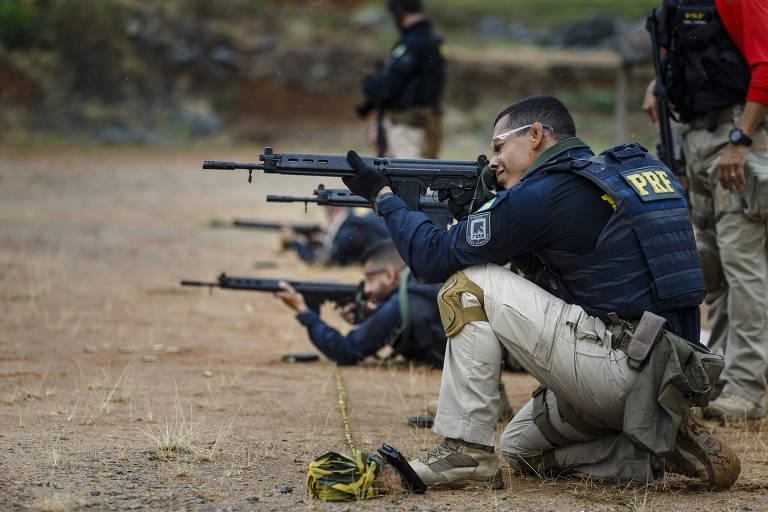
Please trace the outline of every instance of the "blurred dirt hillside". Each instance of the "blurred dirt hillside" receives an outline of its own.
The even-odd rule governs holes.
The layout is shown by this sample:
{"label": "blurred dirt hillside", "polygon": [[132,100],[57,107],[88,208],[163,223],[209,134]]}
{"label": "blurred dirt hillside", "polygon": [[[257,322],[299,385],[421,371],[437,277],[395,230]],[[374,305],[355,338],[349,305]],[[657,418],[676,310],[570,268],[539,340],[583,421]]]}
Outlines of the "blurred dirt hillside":
{"label": "blurred dirt hillside", "polygon": [[[212,137],[230,141],[267,142],[275,139],[297,120],[354,124],[353,106],[359,101],[358,81],[385,55],[397,35],[382,3],[357,0],[99,0],[0,0],[0,143],[23,143],[40,137],[112,143],[166,144]],[[522,95],[541,92],[559,93],[579,114],[600,117],[594,138],[611,143],[618,69],[630,70],[628,103],[634,108],[651,71],[642,19],[655,1],[488,0],[436,0],[424,2],[446,40],[450,77],[447,107],[447,133],[486,131],[489,114]],[[645,123],[629,116],[629,134],[647,143],[652,137]]]}

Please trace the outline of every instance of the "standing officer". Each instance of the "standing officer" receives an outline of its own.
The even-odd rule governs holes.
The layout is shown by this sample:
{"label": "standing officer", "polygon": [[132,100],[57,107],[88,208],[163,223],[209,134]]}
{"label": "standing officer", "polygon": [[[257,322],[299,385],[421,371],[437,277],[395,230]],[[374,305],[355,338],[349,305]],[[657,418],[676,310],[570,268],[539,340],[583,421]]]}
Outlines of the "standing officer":
{"label": "standing officer", "polygon": [[[670,105],[684,125],[683,151],[686,158],[692,216],[708,290],[709,320],[713,330],[710,347],[724,349],[726,364],[722,375],[723,393],[704,410],[706,417],[732,419],[763,418],[768,358],[768,135],[766,131],[768,98],[768,3],[759,1],[731,0],[668,0],[655,12],[659,25],[659,44],[665,53],[664,77],[657,77],[666,87]],[[649,89],[644,106],[653,120],[657,120],[657,110]]]}
{"label": "standing officer", "polygon": [[[501,190],[494,199],[444,232],[432,224],[423,213],[412,211],[389,188],[387,180],[350,151],[348,161],[360,174],[343,179],[352,192],[374,201],[401,255],[418,279],[430,282],[446,281],[437,298],[448,340],[435,429],[446,440],[410,464],[427,484],[435,487],[504,486],[494,448],[499,396],[497,382],[503,348],[543,385],[508,425],[501,438],[501,451],[515,469],[547,474],[577,471],[600,477],[642,481],[659,478],[665,470],[701,479],[710,488],[730,488],[738,477],[741,465],[735,453],[700,426],[689,412],[691,405],[706,405],[723,361],[699,345],[699,306],[705,291],[683,190],[668,169],[636,143],[615,147],[596,157],[576,135],[573,119],[560,101],[547,95],[525,98],[501,112],[494,123],[490,167]],[[523,270],[535,283],[499,266],[510,261]]]}
{"label": "standing officer", "polygon": [[[445,63],[441,52],[442,40],[435,32],[424,14],[421,0],[387,0],[387,7],[402,35],[394,46],[389,61],[381,71],[364,79],[362,86],[365,102],[357,111],[364,117],[372,110],[378,110],[380,117],[372,138],[377,139],[386,147],[385,153],[389,156],[399,158],[438,158],[442,137],[442,121],[441,106],[445,81]],[[383,119],[382,112],[387,112],[387,118]]]}
{"label": "standing officer", "polygon": [[387,345],[391,346],[395,353],[403,356],[410,360],[436,367],[442,367],[446,342],[436,304],[436,297],[439,286],[420,284],[411,278],[392,241],[383,241],[372,247],[365,259],[364,270],[364,288],[365,298],[376,307],[360,324],[347,335],[343,335],[322,321],[317,314],[307,308],[303,296],[285,283],[283,287],[285,291],[276,293],[278,297],[298,314],[296,319],[307,328],[312,343],[328,358],[340,364],[355,364],[376,353]]}

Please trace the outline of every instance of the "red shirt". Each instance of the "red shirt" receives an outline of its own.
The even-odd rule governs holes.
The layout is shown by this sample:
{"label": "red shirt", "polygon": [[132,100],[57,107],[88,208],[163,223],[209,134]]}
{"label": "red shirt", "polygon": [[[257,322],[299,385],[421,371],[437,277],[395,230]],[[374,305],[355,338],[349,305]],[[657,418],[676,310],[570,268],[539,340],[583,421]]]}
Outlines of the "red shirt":
{"label": "red shirt", "polygon": [[768,0],[716,0],[716,8],[728,33],[749,65],[751,76],[750,84],[746,100],[768,105]]}

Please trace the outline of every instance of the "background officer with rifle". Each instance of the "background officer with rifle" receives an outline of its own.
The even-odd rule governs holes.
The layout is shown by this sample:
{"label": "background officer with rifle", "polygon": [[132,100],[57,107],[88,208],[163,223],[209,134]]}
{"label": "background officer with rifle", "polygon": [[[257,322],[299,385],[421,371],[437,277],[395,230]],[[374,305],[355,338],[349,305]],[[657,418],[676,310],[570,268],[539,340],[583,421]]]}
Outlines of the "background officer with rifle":
{"label": "background officer with rifle", "polygon": [[297,232],[287,225],[281,230],[280,239],[283,248],[295,251],[299,258],[306,263],[313,264],[319,263],[330,266],[343,266],[363,263],[363,256],[372,246],[380,241],[389,239],[386,228],[380,218],[370,212],[358,213],[353,208],[334,206],[329,206],[324,208],[328,224],[324,234],[320,237],[316,234],[311,236],[305,236]]}
{"label": "background officer with rifle", "polygon": [[[386,240],[374,245],[364,257],[364,280],[359,286],[339,283],[299,282],[257,278],[231,277],[222,273],[215,282],[185,280],[180,283],[184,286],[218,287],[225,289],[273,293],[298,314],[296,319],[306,327],[312,343],[329,359],[340,364],[355,364],[370,356],[374,356],[386,346],[391,346],[395,355],[400,355],[409,360],[435,367],[442,367],[446,341],[436,304],[438,286],[418,284],[409,274],[391,241]],[[357,326],[345,336],[320,319],[320,306],[326,302],[331,302],[341,309],[346,320]]]}
{"label": "background officer with rifle", "polygon": [[659,124],[663,146],[662,157],[669,166],[673,163],[670,132],[670,118],[683,123],[682,148],[686,163],[676,171],[687,174],[691,212],[707,288],[708,317],[712,332],[710,347],[724,350],[726,365],[721,377],[724,385],[722,394],[703,411],[707,417],[734,419],[763,418],[768,354],[768,138],[766,131],[768,102],[768,3],[760,1],[667,0],[648,20],[655,49],[657,77],[646,93],[645,110]]}
{"label": "background officer with rifle", "polygon": [[445,81],[445,64],[441,51],[442,39],[435,32],[424,14],[421,0],[387,0],[387,7],[402,35],[393,47],[389,61],[374,75],[366,77],[362,85],[365,101],[357,110],[360,117],[367,117],[370,112],[376,111],[377,122],[369,131],[371,141],[377,149],[377,155],[401,158],[438,158],[442,137],[442,121],[441,106]]}
{"label": "background officer with rifle", "polygon": [[[297,313],[297,320],[305,326],[312,342],[326,357],[340,364],[355,364],[389,346],[398,354],[410,360],[440,368],[443,363],[446,339],[440,323],[436,302],[436,297],[439,286],[419,284],[412,278],[391,241],[384,241],[373,247],[365,259],[363,292],[366,302],[373,307],[350,333],[344,335],[321,320],[317,311],[310,308],[303,293],[284,281],[276,296]],[[344,308],[345,317],[351,322],[363,304],[351,304]]]}

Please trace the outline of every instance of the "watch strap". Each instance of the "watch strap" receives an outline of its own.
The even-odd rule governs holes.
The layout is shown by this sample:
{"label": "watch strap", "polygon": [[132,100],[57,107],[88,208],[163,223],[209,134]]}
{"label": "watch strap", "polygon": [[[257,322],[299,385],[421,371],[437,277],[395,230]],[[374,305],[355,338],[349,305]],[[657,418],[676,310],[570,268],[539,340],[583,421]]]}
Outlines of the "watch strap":
{"label": "watch strap", "polygon": [[373,202],[372,206],[374,210],[377,215],[381,216],[380,210],[379,207],[381,201],[390,197],[394,197],[396,195],[392,192],[386,192],[377,196]]}
{"label": "watch strap", "polygon": [[[729,142],[734,145],[751,146],[753,142],[752,138],[748,136],[739,128],[733,128],[729,133]],[[734,135],[738,135],[738,139],[735,138]]]}

